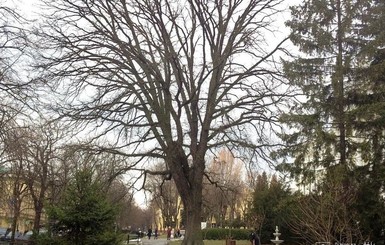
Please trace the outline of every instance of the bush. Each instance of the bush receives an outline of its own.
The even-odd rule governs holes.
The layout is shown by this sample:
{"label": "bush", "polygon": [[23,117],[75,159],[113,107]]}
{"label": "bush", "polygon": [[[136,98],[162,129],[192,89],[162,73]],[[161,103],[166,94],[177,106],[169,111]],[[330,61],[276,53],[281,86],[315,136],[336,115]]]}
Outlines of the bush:
{"label": "bush", "polygon": [[236,229],[216,228],[209,228],[207,229],[203,229],[202,231],[203,239],[208,240],[224,240],[228,239],[239,240],[249,240],[249,236],[252,231],[253,230],[245,229]]}
{"label": "bush", "polygon": [[[82,244],[88,244],[86,245],[92,244],[103,245],[120,244],[123,240],[123,235],[121,234],[115,234],[117,233],[106,231],[108,232],[104,232],[96,237],[92,239],[87,239],[87,241],[82,241]],[[48,234],[50,233],[42,233],[44,234],[40,234],[33,237],[34,244],[43,245],[53,245],[51,244],[60,245],[73,245],[73,242],[61,236],[53,236]]]}
{"label": "bush", "polygon": [[70,245],[65,240],[60,237],[53,237],[48,234],[50,233],[42,233],[44,234],[39,234],[33,237],[34,244],[45,245],[53,245],[51,244],[60,245]]}

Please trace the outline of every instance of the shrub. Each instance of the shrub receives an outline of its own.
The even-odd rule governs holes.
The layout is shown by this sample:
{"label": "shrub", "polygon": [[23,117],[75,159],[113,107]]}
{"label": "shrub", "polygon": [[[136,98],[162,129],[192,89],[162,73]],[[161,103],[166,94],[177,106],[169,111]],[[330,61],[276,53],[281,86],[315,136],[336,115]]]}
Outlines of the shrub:
{"label": "shrub", "polygon": [[253,230],[245,229],[237,229],[217,228],[208,228],[202,230],[203,239],[208,240],[223,240],[227,239],[242,240],[248,240],[249,236],[252,231]]}

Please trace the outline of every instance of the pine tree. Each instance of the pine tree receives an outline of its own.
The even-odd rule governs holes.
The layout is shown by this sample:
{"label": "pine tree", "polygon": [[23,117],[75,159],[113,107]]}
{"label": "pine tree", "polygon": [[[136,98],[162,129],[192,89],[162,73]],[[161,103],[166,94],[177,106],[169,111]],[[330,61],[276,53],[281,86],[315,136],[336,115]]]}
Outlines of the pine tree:
{"label": "pine tree", "polygon": [[97,181],[92,178],[91,172],[85,170],[77,173],[74,179],[67,188],[63,198],[59,204],[50,208],[50,219],[54,221],[54,225],[53,230],[62,232],[64,240],[68,242],[68,244],[97,245],[103,244],[108,245],[119,244],[118,236],[114,232],[114,222],[116,213],[116,209],[109,203],[101,185]]}

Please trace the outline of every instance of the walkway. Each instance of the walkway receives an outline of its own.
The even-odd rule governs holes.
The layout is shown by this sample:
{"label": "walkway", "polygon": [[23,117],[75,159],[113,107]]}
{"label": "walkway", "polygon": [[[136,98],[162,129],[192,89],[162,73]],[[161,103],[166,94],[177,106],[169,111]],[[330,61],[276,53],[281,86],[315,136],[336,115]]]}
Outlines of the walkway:
{"label": "walkway", "polygon": [[168,244],[168,240],[164,238],[160,238],[156,239],[151,238],[150,241],[147,237],[143,237],[142,239],[143,245],[166,245]]}

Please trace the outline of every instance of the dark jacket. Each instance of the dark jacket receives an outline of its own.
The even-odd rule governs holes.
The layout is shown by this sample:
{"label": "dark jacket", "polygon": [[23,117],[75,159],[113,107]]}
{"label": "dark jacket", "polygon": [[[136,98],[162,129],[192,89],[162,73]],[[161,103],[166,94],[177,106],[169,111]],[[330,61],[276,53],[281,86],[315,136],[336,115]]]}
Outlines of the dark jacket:
{"label": "dark jacket", "polygon": [[252,243],[252,245],[260,245],[260,241],[259,237],[256,232],[252,232],[250,235],[250,240]]}

